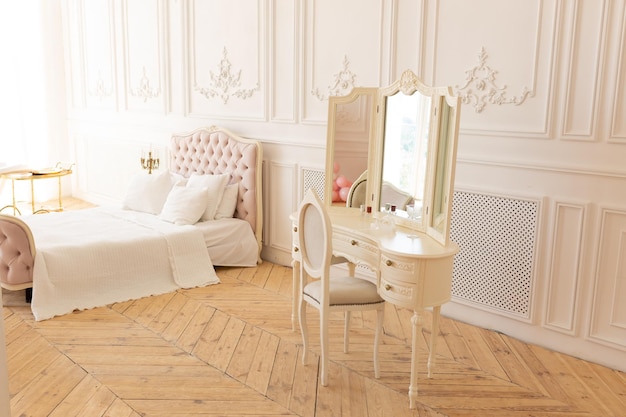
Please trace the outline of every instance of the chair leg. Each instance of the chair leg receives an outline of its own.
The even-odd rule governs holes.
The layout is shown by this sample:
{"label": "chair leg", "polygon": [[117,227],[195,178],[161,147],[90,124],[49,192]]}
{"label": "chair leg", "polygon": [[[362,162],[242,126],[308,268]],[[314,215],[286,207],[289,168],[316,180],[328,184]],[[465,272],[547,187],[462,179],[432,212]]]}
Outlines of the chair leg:
{"label": "chair leg", "polygon": [[373,355],[375,378],[378,379],[380,374],[379,369],[378,357],[379,345],[380,340],[382,333],[384,318],[384,308],[377,311],[377,324],[375,334],[374,347],[374,351]]}
{"label": "chair leg", "polygon": [[344,353],[348,353],[349,351],[349,329],[351,317],[351,312],[346,310],[345,314],[344,323]]}
{"label": "chair leg", "polygon": [[303,349],[302,360],[303,364],[307,364],[306,363],[308,348],[308,331],[306,319],[306,302],[302,300],[302,298],[300,295],[299,306],[299,323],[302,336],[303,344]]}
{"label": "chair leg", "polygon": [[328,362],[329,364],[328,355],[328,340],[329,336],[327,311],[326,313],[323,308],[320,312],[320,337],[321,359],[321,382],[322,386],[327,386],[328,382],[327,383]]}

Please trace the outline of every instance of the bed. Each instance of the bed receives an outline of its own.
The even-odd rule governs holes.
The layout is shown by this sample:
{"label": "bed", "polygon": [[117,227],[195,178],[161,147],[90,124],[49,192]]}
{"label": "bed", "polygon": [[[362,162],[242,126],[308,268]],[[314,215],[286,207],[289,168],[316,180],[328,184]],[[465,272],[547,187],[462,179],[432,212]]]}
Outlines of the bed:
{"label": "bed", "polygon": [[262,210],[261,168],[262,150],[260,143],[242,138],[223,128],[209,127],[171,137],[168,169],[137,175],[129,180],[128,189],[121,205],[113,207],[95,207],[90,209],[16,217],[0,214],[0,286],[11,289],[32,287],[31,307],[36,321],[81,310],[173,291],[179,288],[191,288],[219,283],[214,266],[233,266],[252,267],[261,262]]}

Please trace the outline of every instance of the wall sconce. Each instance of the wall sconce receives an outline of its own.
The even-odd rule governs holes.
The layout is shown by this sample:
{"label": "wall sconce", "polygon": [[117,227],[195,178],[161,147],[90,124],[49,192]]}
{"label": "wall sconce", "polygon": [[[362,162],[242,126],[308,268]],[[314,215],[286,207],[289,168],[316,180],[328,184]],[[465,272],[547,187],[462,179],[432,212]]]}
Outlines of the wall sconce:
{"label": "wall sconce", "polygon": [[159,169],[159,162],[158,151],[153,151],[151,147],[146,156],[146,151],[142,149],[141,164],[143,169],[148,170],[148,174],[151,174],[153,170]]}

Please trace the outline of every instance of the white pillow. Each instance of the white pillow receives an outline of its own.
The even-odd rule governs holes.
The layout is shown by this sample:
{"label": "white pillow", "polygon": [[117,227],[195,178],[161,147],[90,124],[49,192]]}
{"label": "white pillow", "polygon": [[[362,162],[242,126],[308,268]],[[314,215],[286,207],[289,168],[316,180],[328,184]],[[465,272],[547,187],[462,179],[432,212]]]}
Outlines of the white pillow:
{"label": "white pillow", "polygon": [[123,209],[149,213],[156,215],[160,213],[162,208],[173,185],[169,171],[164,171],[158,174],[139,174],[131,177],[122,205]]}
{"label": "white pillow", "polygon": [[215,215],[215,219],[232,218],[234,214],[236,207],[238,199],[238,194],[239,184],[235,183],[226,186],[220,204],[219,204]]}
{"label": "white pillow", "polygon": [[207,190],[202,188],[186,187],[178,184],[173,187],[168,196],[159,217],[162,220],[173,223],[177,225],[186,225],[195,224],[200,218],[204,212],[206,207],[208,197]]}
{"label": "white pillow", "polygon": [[216,211],[218,206],[221,201],[225,187],[230,178],[230,174],[212,175],[204,175],[192,174],[187,181],[187,187],[192,188],[203,188],[207,190],[208,198],[206,208],[201,218],[203,221],[210,220],[214,220]]}

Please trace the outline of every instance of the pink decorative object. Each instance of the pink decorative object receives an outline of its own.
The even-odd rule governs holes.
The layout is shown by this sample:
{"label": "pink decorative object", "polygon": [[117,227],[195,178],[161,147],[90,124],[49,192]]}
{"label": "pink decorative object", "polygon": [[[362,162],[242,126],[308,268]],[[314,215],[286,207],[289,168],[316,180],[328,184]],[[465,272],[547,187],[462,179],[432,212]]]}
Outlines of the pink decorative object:
{"label": "pink decorative object", "polygon": [[342,202],[343,201],[347,201],[348,196],[350,189],[350,187],[342,187],[339,191],[339,196]]}
{"label": "pink decorative object", "polygon": [[340,169],[340,166],[338,162],[335,162],[334,165],[334,173],[338,173]]}
{"label": "pink decorative object", "polygon": [[342,176],[338,176],[336,180],[337,185],[341,188],[348,187],[350,187],[350,182],[345,176],[341,175]]}
{"label": "pink decorative object", "polygon": [[333,202],[337,202],[341,201],[340,198],[339,191],[335,190],[333,190],[332,193],[332,200]]}

